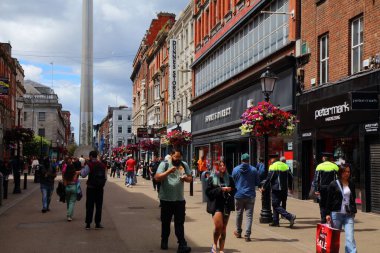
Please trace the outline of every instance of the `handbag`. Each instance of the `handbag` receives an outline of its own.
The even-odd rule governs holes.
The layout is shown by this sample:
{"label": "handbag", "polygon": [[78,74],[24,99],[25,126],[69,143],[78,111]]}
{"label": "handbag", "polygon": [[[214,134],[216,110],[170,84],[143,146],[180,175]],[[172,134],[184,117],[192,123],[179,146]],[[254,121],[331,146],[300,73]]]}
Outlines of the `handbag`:
{"label": "handbag", "polygon": [[316,253],[339,253],[340,241],[340,230],[333,228],[326,224],[317,224],[316,237]]}
{"label": "handbag", "polygon": [[56,192],[59,197],[59,201],[65,203],[65,195],[66,197],[65,187],[63,181],[59,181],[58,184],[58,188],[57,186]]}
{"label": "handbag", "polygon": [[76,185],[77,187],[77,196],[76,200],[79,201],[82,199],[83,195],[80,184],[79,180]]}
{"label": "handbag", "polygon": [[208,199],[207,203],[207,207],[206,209],[207,213],[212,214],[214,214],[216,210],[216,198],[215,198],[212,200]]}

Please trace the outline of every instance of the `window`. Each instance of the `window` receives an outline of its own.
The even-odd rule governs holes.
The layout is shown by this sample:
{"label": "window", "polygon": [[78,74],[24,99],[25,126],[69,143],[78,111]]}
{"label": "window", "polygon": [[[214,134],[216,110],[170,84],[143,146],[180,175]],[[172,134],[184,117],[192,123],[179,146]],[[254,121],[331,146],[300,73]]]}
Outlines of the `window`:
{"label": "window", "polygon": [[118,126],[118,133],[122,133],[122,126]]}
{"label": "window", "polygon": [[128,131],[127,129],[128,133],[131,133],[131,128],[132,127],[128,126]]}
{"label": "window", "polygon": [[27,112],[24,112],[24,115],[23,120],[26,121],[27,121]]}
{"label": "window", "polygon": [[362,70],[363,44],[364,44],[363,39],[363,16],[352,21],[351,26],[351,74],[357,73],[358,72]]}
{"label": "window", "polygon": [[328,82],[328,78],[329,72],[328,73],[329,63],[329,56],[328,39],[329,39],[328,35],[325,35],[321,37],[319,42],[320,56],[319,73],[320,71],[320,84],[324,84],[324,83]]}
{"label": "window", "polygon": [[45,112],[39,112],[38,115],[38,120],[41,121],[45,121]]}
{"label": "window", "polygon": [[123,116],[122,118],[122,115],[118,115],[118,119],[119,121],[122,120]]}
{"label": "window", "polygon": [[121,147],[123,145],[123,141],[122,140],[118,140],[118,147]]}
{"label": "window", "polygon": [[131,115],[128,115],[128,120],[131,120]]}
{"label": "window", "polygon": [[42,137],[45,137],[45,128],[39,128],[38,131],[38,135]]}

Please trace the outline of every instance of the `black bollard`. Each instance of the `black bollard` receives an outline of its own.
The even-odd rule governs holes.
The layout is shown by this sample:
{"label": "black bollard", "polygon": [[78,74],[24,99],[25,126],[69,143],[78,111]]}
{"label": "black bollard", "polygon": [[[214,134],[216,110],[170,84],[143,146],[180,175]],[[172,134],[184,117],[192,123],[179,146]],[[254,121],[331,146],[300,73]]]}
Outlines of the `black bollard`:
{"label": "black bollard", "polygon": [[8,195],[8,179],[6,176],[3,183],[4,191],[3,193],[4,195],[3,199],[7,199]]}
{"label": "black bollard", "polygon": [[193,196],[193,186],[194,178],[192,178],[192,181],[190,183],[190,196]]}
{"label": "black bollard", "polygon": [[27,179],[28,173],[24,173],[24,189],[27,189]]}

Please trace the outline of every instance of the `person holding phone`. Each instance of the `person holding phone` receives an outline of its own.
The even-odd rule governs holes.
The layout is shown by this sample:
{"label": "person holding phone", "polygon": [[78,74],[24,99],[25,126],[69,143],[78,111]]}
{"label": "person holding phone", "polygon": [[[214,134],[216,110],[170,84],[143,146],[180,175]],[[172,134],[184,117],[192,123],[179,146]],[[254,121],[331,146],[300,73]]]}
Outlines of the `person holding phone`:
{"label": "person holding phone", "polygon": [[206,194],[208,198],[207,209],[208,213],[212,214],[214,224],[213,243],[211,249],[211,253],[216,253],[217,251],[218,241],[219,243],[219,252],[222,253],[224,252],[224,248],[226,236],[226,228],[229,220],[230,212],[235,210],[234,199],[234,195],[236,190],[233,178],[228,174],[225,163],[223,161],[219,161],[216,163],[218,166],[218,170],[215,170],[208,179],[207,182]]}
{"label": "person holding phone", "polygon": [[190,253],[192,248],[187,245],[187,241],[185,240],[184,229],[186,202],[184,198],[184,182],[191,182],[193,179],[188,164],[182,160],[182,152],[180,149],[174,148],[171,153],[170,158],[163,162],[161,162],[154,177],[156,182],[161,182],[161,185],[159,193],[161,212],[161,221],[162,225],[161,240],[161,249],[166,250],[168,249],[168,241],[170,233],[170,225],[173,215],[174,217],[174,225],[175,231],[178,241],[178,248],[177,253]]}

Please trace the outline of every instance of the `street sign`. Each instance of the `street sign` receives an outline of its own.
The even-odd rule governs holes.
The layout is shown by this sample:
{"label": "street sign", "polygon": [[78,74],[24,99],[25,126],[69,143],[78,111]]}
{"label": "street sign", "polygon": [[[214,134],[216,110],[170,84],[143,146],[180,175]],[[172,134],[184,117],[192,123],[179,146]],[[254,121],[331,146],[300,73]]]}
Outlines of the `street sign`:
{"label": "street sign", "polygon": [[154,128],[151,128],[151,133],[149,133],[148,128],[137,128],[137,137],[140,138],[154,138]]}

